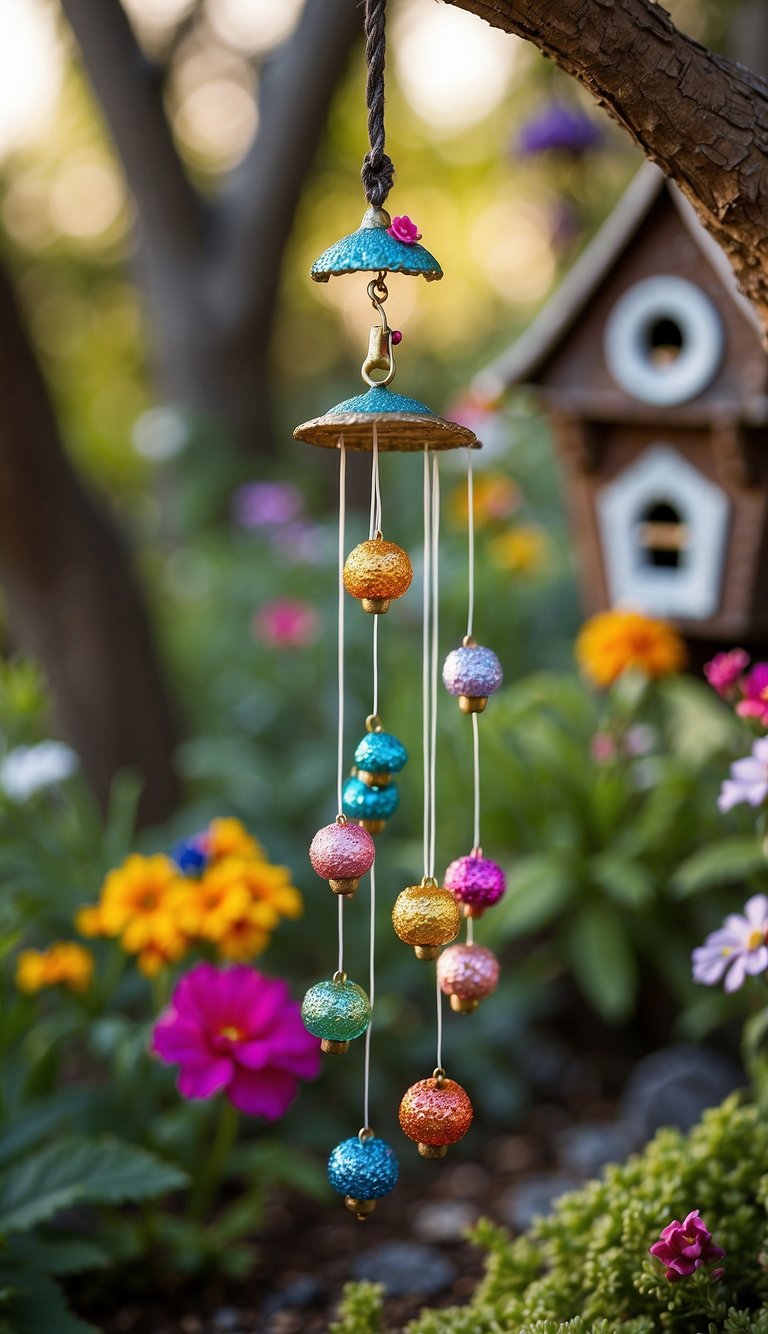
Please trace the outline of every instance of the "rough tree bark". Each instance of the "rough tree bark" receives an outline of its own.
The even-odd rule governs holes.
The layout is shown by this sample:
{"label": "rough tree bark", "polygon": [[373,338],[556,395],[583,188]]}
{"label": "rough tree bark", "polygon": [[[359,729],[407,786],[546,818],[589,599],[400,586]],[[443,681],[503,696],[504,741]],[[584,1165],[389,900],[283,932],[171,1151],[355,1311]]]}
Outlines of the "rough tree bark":
{"label": "rough tree bark", "polygon": [[585,86],[652,160],[679,185],[705,226],[728,255],[743,293],[755,306],[768,335],[768,82],[734,61],[712,51],[677,30],[666,11],[652,0],[448,0],[506,31],[527,39]]}
{"label": "rough tree bark", "polygon": [[147,823],[162,819],[171,813],[179,792],[169,761],[175,738],[172,717],[145,616],[126,553],[113,526],[78,479],[63,450],[54,413],[7,275],[0,267],[0,515],[0,572],[13,636],[43,663],[53,690],[61,735],[77,749],[96,792],[105,799],[115,770],[130,765],[144,774],[140,814]]}
{"label": "rough tree bark", "polygon": [[137,276],[149,306],[155,358],[163,393],[221,421],[241,448],[267,454],[271,444],[267,357],[282,258],[301,191],[323,128],[330,102],[355,39],[362,35],[362,13],[353,0],[308,0],[295,32],[261,68],[259,79],[259,130],[251,150],[215,199],[205,201],[192,186],[179,159],[164,107],[164,71],[148,61],[118,0],[60,0],[77,40],[88,75],[118,152],[137,211]]}

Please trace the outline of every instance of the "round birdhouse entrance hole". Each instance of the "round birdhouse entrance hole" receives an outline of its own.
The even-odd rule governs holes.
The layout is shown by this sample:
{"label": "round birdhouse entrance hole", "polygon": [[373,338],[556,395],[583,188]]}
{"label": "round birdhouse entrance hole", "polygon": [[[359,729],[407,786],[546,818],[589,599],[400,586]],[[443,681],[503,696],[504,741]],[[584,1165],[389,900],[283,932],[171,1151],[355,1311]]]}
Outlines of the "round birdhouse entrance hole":
{"label": "round birdhouse entrance hole", "polygon": [[683,332],[675,320],[665,317],[661,317],[652,322],[648,331],[648,355],[654,365],[661,367],[674,363],[680,355],[683,347]]}
{"label": "round birdhouse entrance hole", "polygon": [[604,353],[607,367],[615,383],[634,399],[659,406],[671,406],[686,402],[702,393],[712,383],[721,363],[724,349],[724,335],[719,313],[706,293],[690,281],[671,275],[656,275],[638,282],[623,292],[608,315],[604,332]]}

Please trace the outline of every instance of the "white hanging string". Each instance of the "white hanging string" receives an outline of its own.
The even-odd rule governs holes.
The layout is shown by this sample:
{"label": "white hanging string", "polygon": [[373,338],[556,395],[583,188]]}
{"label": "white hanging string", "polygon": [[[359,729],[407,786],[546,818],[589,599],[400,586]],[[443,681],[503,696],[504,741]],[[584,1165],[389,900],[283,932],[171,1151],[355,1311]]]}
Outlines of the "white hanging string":
{"label": "white hanging string", "polygon": [[436,1016],[437,1020],[436,1029],[436,1068],[442,1069],[442,998],[443,994],[440,987],[438,975],[436,969]]}
{"label": "white hanging string", "polygon": [[[375,995],[375,931],[376,893],[375,870],[373,865],[369,871],[370,881],[370,913],[369,936],[369,998],[372,1016],[374,1007]],[[363,1127],[369,1127],[370,1054],[372,1025],[373,1020],[371,1016],[365,1038],[364,1075],[364,1098]]]}
{"label": "white hanging string", "polygon": [[468,595],[467,636],[471,638],[473,631],[474,604],[475,590],[475,553],[473,461],[472,446],[470,444],[467,451],[467,494],[468,516]]}
{"label": "white hanging string", "polygon": [[[345,556],[346,480],[346,450],[342,434],[339,439],[339,503],[338,526],[338,643],[338,725],[337,748],[337,814],[342,813],[342,799],[344,752],[344,639],[345,593],[343,579]],[[343,925],[344,895],[338,895],[338,971],[343,973],[344,936]]]}
{"label": "white hanging string", "polygon": [[372,428],[372,454],[371,493],[369,527],[369,538],[373,538],[382,527],[382,512],[379,465],[379,451],[377,429],[375,423]]}
{"label": "white hanging string", "polygon": [[[370,523],[369,534],[371,538],[381,529],[382,517],[377,429],[374,424],[373,429]],[[376,916],[376,885],[374,864],[370,870],[369,966],[369,999],[372,1015],[375,1001],[375,938]],[[373,618],[372,653],[372,713],[375,717],[378,713],[379,677],[378,646],[378,629],[380,617],[377,613]],[[372,1017],[365,1035],[364,1075],[363,1128],[369,1128],[369,1111]]]}
{"label": "white hanging string", "polygon": [[438,455],[434,454],[432,460],[432,498],[431,545],[431,683],[430,756],[429,776],[430,794],[430,824],[429,875],[434,877],[435,871],[436,836],[436,755],[437,725],[439,601],[439,541],[440,519],[440,490],[438,464]]}
{"label": "white hanging string", "polygon": [[423,612],[422,623],[422,651],[423,795],[423,850],[424,876],[429,876],[430,832],[431,805],[430,800],[430,675],[429,668],[431,573],[431,556],[432,552],[431,533],[432,510],[429,450],[424,451],[423,485],[424,489],[423,504],[424,535],[423,558],[422,603]]}

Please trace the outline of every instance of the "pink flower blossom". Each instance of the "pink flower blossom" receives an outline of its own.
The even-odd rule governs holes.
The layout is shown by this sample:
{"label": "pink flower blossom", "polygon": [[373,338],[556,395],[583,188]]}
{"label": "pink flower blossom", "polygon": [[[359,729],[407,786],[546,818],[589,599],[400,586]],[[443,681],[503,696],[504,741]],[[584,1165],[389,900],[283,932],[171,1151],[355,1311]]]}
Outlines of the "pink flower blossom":
{"label": "pink flower blossom", "polygon": [[716,985],[725,973],[724,990],[729,993],[739,990],[748,975],[753,976],[768,971],[768,897],[760,893],[751,897],[745,905],[744,914],[729,914],[721,928],[709,935],[702,946],[692,950],[693,981],[706,985]]}
{"label": "pink flower blossom", "polygon": [[235,520],[240,527],[248,529],[270,528],[293,522],[303,514],[304,502],[301,492],[290,482],[248,482],[238,488],[232,497],[232,509]]}
{"label": "pink flower blossom", "polygon": [[752,670],[740,681],[740,686],[743,696],[742,700],[736,705],[736,712],[740,717],[754,719],[768,726],[768,663],[761,662],[753,665]]}
{"label": "pink flower blossom", "polygon": [[320,619],[315,609],[309,603],[291,599],[275,599],[262,605],[254,618],[253,626],[256,637],[269,646],[278,649],[298,649],[308,647],[317,639],[320,628]]}
{"label": "pink flower blossom", "polygon": [[615,738],[609,732],[599,731],[591,737],[590,746],[591,756],[596,763],[601,764],[607,763],[615,758],[617,751]]}
{"label": "pink flower blossom", "polygon": [[754,742],[749,756],[739,759],[730,765],[730,777],[723,781],[718,799],[718,808],[723,814],[739,804],[746,803],[754,807],[760,806],[768,795],[768,737],[761,737]]}
{"label": "pink flower blossom", "polygon": [[711,1234],[699,1216],[699,1210],[692,1210],[682,1223],[675,1219],[661,1231],[660,1239],[650,1247],[650,1253],[665,1265],[665,1277],[671,1282],[677,1282],[680,1278],[689,1276],[704,1264],[724,1257],[726,1253],[723,1249],[713,1244]]}
{"label": "pink flower blossom", "polygon": [[412,244],[420,240],[422,235],[418,230],[417,225],[406,215],[392,217],[391,227],[387,228],[387,232],[396,239],[407,244]]}
{"label": "pink flower blossom", "polygon": [[177,1087],[186,1099],[206,1099],[222,1091],[233,1105],[246,1114],[276,1120],[284,1114],[297,1093],[299,1081],[316,1078],[320,1068],[320,1043],[303,1028],[299,1002],[292,1001],[286,981],[266,977],[245,964],[221,969],[201,962],[179,980],[170,1004],[157,1021],[152,1038],[152,1050],[166,1063],[180,1065]]}
{"label": "pink flower blossom", "polygon": [[748,653],[744,649],[735,648],[729,651],[716,654],[714,658],[704,665],[704,674],[711,687],[722,697],[729,697],[738,681],[749,664],[750,659]]}

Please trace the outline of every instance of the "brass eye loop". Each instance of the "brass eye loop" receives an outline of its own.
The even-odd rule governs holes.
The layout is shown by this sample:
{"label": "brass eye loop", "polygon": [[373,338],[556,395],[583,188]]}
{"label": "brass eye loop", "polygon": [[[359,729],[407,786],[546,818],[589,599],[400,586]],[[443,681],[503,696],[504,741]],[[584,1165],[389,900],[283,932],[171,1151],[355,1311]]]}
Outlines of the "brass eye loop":
{"label": "brass eye loop", "polygon": [[441,1067],[436,1067],[433,1071],[432,1077],[435,1081],[438,1087],[441,1087],[446,1078],[446,1071]]}
{"label": "brass eye loop", "polygon": [[334,974],[332,979],[333,983],[338,984],[344,984],[347,980],[347,974],[342,970],[337,970]]}
{"label": "brass eye loop", "polygon": [[365,724],[367,732],[372,733],[382,732],[383,728],[383,724],[378,714],[371,714],[366,717]]}
{"label": "brass eye loop", "polygon": [[361,1144],[365,1144],[375,1137],[375,1132],[371,1126],[365,1126],[360,1129],[358,1133],[358,1139]]}

